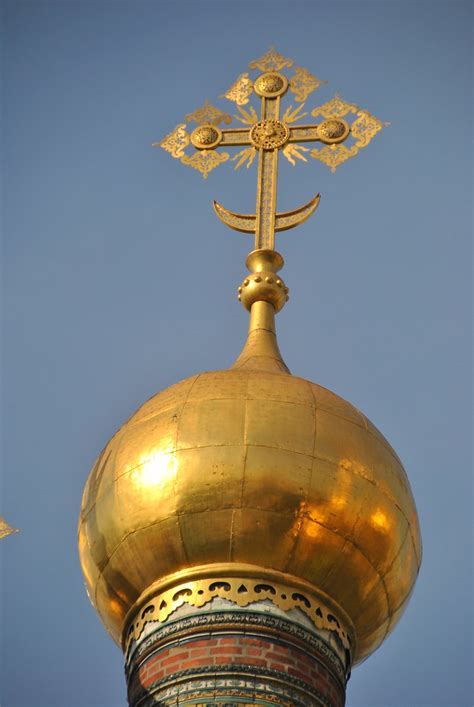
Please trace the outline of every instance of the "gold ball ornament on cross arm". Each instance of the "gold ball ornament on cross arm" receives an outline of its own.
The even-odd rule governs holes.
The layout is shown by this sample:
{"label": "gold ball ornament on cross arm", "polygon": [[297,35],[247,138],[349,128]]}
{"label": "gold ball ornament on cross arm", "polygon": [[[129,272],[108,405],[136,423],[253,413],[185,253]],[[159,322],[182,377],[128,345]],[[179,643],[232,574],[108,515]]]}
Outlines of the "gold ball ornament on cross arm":
{"label": "gold ball ornament on cross arm", "polygon": [[209,124],[204,124],[195,128],[191,135],[191,142],[195,148],[201,150],[214,148],[219,145],[222,140],[222,131],[217,126]]}
{"label": "gold ball ornament on cross arm", "polygon": [[274,71],[261,74],[254,82],[254,89],[256,94],[262,97],[275,98],[278,96],[282,96],[288,89],[288,80],[284,75]]}
{"label": "gold ball ornament on cross arm", "polygon": [[333,144],[343,142],[348,136],[350,132],[350,127],[347,121],[341,118],[331,118],[320,123],[317,127],[317,134],[320,141],[327,144]]}

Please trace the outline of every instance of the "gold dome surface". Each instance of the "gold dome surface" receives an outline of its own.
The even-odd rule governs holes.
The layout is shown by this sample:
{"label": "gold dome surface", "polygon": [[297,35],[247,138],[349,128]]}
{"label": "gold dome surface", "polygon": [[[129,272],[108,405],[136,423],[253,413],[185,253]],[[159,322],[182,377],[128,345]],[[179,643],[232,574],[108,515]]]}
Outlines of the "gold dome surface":
{"label": "gold dome surface", "polygon": [[90,597],[111,636],[120,643],[126,614],[153,583],[171,574],[197,566],[234,562],[266,567],[309,582],[339,604],[353,621],[357,642],[356,663],[375,650],[398,621],[416,579],[421,559],[421,542],[415,505],[403,466],[384,437],[361,412],[329,390],[288,373],[277,349],[273,326],[273,306],[262,302],[253,310],[248,344],[232,369],[195,375],[153,396],[135,412],[108,443],[95,464],[85,488],[79,522],[80,557]]}

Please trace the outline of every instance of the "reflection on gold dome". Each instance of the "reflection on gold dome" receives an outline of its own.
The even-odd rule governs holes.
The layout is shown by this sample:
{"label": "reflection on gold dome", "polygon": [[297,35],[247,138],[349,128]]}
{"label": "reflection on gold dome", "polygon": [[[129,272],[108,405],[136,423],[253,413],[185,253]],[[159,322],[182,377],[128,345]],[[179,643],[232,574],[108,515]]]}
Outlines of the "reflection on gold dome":
{"label": "reflection on gold dome", "polygon": [[389,526],[389,522],[386,515],[382,511],[378,510],[372,514],[371,519],[373,526],[377,528],[388,530]]}
{"label": "reflection on gold dome", "polygon": [[105,448],[92,471],[84,493],[79,528],[80,554],[89,594],[109,632],[120,643],[127,618],[139,606],[150,587],[167,577],[193,572],[193,568],[226,563],[259,567],[305,582],[333,600],[352,620],[357,643],[356,663],[372,652],[393,628],[412,589],[420,565],[421,545],[415,506],[402,464],[386,440],[362,413],[329,390],[288,373],[276,346],[272,305],[262,302],[253,307],[248,343],[232,369],[199,374],[174,385],[151,398],[124,425]]}
{"label": "reflection on gold dome", "polygon": [[166,453],[156,450],[141,458],[138,466],[131,471],[131,482],[135,484],[138,488],[145,490],[167,485],[174,482],[176,471],[176,457],[175,453]]}

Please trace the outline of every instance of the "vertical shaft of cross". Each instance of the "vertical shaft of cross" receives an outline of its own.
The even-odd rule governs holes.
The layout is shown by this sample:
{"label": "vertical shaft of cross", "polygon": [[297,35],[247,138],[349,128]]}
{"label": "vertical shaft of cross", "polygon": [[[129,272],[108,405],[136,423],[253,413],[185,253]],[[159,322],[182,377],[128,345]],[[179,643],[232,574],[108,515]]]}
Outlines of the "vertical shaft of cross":
{"label": "vertical shaft of cross", "polygon": [[[275,222],[278,167],[278,148],[267,150],[260,146],[259,151],[257,185],[256,214],[255,249],[274,249],[275,235]],[[278,120],[280,109],[280,96],[272,99],[262,96],[261,115],[261,120]]]}

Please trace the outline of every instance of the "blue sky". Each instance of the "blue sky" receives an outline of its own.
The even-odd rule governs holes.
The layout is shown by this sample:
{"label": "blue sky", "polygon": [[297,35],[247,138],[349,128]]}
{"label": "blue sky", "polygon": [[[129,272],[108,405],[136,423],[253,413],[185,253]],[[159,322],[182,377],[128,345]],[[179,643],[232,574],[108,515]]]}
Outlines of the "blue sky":
{"label": "blue sky", "polygon": [[280,347],[290,370],[332,389],[364,411],[389,439],[405,464],[419,509],[425,556],[414,596],[398,628],[374,656],[354,671],[348,687],[348,707],[467,707],[472,704],[472,478],[468,439],[470,434],[471,220],[471,8],[468,2],[378,1],[168,2],[16,1],[3,4],[3,448],[1,513],[22,532],[2,542],[2,707],[126,707],[122,656],[101,627],[85,596],[76,548],[76,525],[83,485],[97,453],[122,422],[151,394],[195,372],[227,367],[237,355],[246,335],[247,315],[234,297],[252,241],[228,230],[212,214],[213,197],[232,210],[247,212],[253,209],[256,172],[222,166],[206,180],[152,146],[206,98],[229,111],[233,106],[219,97],[241,71],[272,44],[329,83],[310,97],[311,106],[327,101],[336,91],[392,124],[334,175],[317,161],[281,168],[279,209],[292,209],[321,191],[321,205],[310,221],[276,240],[287,264],[282,274],[291,289],[292,299],[277,319]]}

